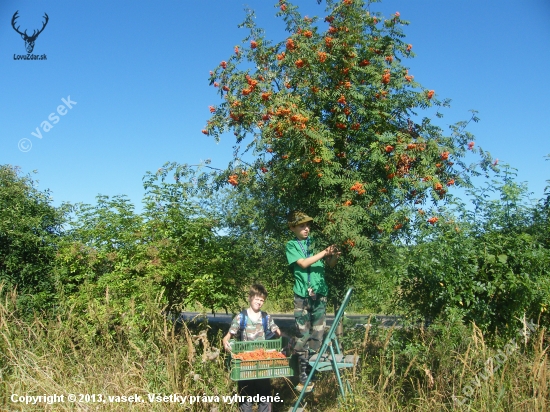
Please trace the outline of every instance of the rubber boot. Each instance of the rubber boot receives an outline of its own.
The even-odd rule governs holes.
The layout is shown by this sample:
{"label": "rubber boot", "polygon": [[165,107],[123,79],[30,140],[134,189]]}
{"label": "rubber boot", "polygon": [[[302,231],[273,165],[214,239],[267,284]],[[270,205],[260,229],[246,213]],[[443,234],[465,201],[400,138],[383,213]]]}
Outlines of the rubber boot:
{"label": "rubber boot", "polygon": [[311,374],[311,376],[310,382],[314,382],[318,380],[318,378],[315,370],[313,373],[312,375],[311,372],[312,370],[312,365],[309,364],[309,361],[306,368],[306,374],[309,376]]}
{"label": "rubber boot", "polygon": [[[307,354],[302,352],[298,355],[299,367],[299,383],[296,388],[301,391],[303,388],[308,377],[308,373],[311,369],[308,359]],[[314,385],[313,382],[310,382],[306,391],[311,391]]]}
{"label": "rubber boot", "polygon": [[[307,375],[310,375],[313,367],[309,362],[309,359],[311,359],[311,357],[318,353],[310,349],[308,353],[308,361],[306,371]],[[310,382],[314,382],[318,380],[318,377],[315,370],[311,376]]]}

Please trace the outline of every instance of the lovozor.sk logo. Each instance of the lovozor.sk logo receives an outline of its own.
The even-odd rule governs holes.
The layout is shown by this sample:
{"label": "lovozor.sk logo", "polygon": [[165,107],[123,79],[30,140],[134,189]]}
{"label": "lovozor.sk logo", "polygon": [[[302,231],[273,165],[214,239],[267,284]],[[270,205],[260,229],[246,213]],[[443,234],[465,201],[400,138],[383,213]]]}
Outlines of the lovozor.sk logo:
{"label": "lovozor.sk logo", "polygon": [[16,26],[16,21],[18,17],[18,11],[16,11],[13,16],[11,21],[13,29],[19,34],[20,34],[25,43],[25,47],[28,54],[26,55],[14,55],[14,60],[46,60],[47,58],[45,54],[41,55],[37,55],[31,54],[33,51],[35,46],[35,42],[40,33],[44,30],[49,20],[47,13],[43,16],[45,20],[41,29],[33,30],[33,34],[29,36],[26,29],[23,33],[20,30],[20,26]]}

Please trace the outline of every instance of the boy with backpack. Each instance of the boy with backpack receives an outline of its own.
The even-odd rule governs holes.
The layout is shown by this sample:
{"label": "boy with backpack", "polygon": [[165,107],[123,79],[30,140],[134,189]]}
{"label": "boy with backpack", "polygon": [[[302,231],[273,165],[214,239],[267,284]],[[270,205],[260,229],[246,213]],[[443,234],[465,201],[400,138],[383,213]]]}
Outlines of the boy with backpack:
{"label": "boy with backpack", "polygon": [[[225,350],[230,352],[231,348],[229,340],[233,338],[242,341],[251,341],[268,339],[281,336],[281,331],[270,316],[265,312],[261,311],[261,308],[265,302],[268,294],[264,286],[259,284],[255,284],[250,287],[249,294],[249,308],[242,311],[233,319],[229,330],[223,339],[223,345]],[[270,379],[255,379],[257,380],[238,381],[238,393],[240,396],[253,397],[256,395],[263,397],[271,396],[271,383]],[[260,402],[258,405],[258,412],[271,412],[271,402]],[[241,412],[252,412],[252,402],[239,402],[239,407]]]}

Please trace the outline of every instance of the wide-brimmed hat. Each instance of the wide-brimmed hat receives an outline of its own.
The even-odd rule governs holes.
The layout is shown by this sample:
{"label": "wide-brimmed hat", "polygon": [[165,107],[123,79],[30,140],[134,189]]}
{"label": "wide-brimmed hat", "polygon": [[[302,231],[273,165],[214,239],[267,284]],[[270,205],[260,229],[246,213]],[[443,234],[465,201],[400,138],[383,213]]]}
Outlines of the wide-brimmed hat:
{"label": "wide-brimmed hat", "polygon": [[289,226],[292,227],[308,222],[315,220],[306,214],[300,211],[292,211],[288,216],[287,221]]}

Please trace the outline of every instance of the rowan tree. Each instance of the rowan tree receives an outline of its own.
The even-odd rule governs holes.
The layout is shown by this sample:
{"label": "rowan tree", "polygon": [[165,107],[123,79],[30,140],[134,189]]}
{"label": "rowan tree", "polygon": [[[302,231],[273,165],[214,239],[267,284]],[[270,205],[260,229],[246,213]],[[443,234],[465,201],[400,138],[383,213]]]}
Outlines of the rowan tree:
{"label": "rowan tree", "polygon": [[[450,187],[467,185],[474,169],[463,162],[468,149],[481,155],[479,164],[484,171],[491,165],[490,155],[474,147],[473,136],[464,129],[468,122],[458,122],[446,133],[426,113],[435,109],[435,117],[441,117],[440,109],[449,105],[449,100],[439,100],[434,90],[422,86],[403,63],[413,56],[412,45],[405,42],[402,28],[408,24],[398,12],[386,18],[370,10],[372,5],[359,0],[329,1],[324,18],[303,16],[289,1],[279,1],[277,14],[285,21],[288,37],[277,42],[271,41],[254,22],[254,14],[251,10],[242,24],[250,32],[241,45],[235,46],[233,54],[211,72],[210,84],[217,88],[223,103],[210,107],[212,115],[202,133],[217,139],[226,131],[233,131],[236,141],[233,159],[219,179],[254,198],[270,232],[285,229],[285,216],[290,210],[300,209],[314,217],[322,242],[340,244],[346,258],[337,268],[340,290],[346,286],[358,260],[367,256],[374,241],[385,235],[396,236],[408,229],[412,212],[428,202],[445,202]],[[434,225],[437,221],[437,215],[422,217]],[[474,111],[471,120],[478,121]]]}

